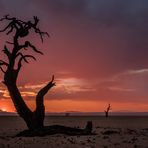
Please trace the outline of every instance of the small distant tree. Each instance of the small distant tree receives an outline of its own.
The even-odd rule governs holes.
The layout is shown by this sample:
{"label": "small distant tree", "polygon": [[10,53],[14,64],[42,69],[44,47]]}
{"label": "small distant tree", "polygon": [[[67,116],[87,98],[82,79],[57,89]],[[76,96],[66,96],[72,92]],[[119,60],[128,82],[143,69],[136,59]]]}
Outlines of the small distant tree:
{"label": "small distant tree", "polygon": [[69,117],[70,115],[69,111],[68,113],[67,111],[65,114],[66,117]]}
{"label": "small distant tree", "polygon": [[111,105],[109,103],[108,106],[106,110],[104,111],[105,113],[105,117],[108,117],[109,116],[109,112],[111,109]]}

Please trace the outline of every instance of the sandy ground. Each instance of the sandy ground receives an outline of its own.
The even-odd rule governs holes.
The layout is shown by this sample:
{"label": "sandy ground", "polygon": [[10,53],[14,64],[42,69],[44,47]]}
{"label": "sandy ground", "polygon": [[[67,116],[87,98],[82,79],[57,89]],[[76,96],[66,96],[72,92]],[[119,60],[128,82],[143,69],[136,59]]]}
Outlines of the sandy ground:
{"label": "sandy ground", "polygon": [[90,136],[68,136],[59,134],[50,136],[40,137],[14,137],[14,135],[23,130],[27,128],[26,127],[22,119],[18,117],[0,117],[0,148],[148,148],[148,117],[111,117],[107,118],[103,117],[46,117],[45,124],[46,125],[59,124],[74,127],[78,127],[83,128],[86,124],[87,121],[92,121],[93,123],[93,131],[96,132],[96,135]]}

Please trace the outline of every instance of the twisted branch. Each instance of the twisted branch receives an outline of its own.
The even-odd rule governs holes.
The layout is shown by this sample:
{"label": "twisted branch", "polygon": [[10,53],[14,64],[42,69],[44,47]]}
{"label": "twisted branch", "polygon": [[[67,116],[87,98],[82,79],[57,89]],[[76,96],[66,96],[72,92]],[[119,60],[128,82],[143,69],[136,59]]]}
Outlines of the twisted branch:
{"label": "twisted branch", "polygon": [[0,21],[7,20],[13,20],[14,18],[15,17],[11,18],[7,17],[10,15],[8,14],[6,15],[2,18],[1,17]]}
{"label": "twisted branch", "polygon": [[40,36],[42,43],[43,41],[43,36],[46,35],[48,37],[50,37],[48,33],[46,32],[42,32],[38,27],[37,29],[37,25],[39,21],[39,20],[37,16],[34,16],[34,22],[35,20],[34,24],[32,24],[33,29],[34,28],[36,34],[37,32]]}
{"label": "twisted branch", "polygon": [[18,53],[16,57],[17,58],[20,54],[21,57],[18,62],[18,66],[17,70],[19,73],[21,66],[22,68],[22,63],[23,59],[26,63],[29,63],[27,59],[27,58],[31,58],[36,61],[36,58],[34,56],[30,55],[23,55],[22,53]]}
{"label": "twisted branch", "polygon": [[20,37],[24,37],[28,35],[29,33],[29,31],[31,28],[34,29],[35,33],[39,34],[42,42],[43,42],[43,37],[45,34],[48,38],[49,36],[50,35],[46,32],[42,32],[38,26],[37,28],[37,25],[39,21],[38,17],[36,16],[32,17],[34,18],[34,23],[33,23],[30,21],[26,22],[15,18],[16,17],[9,17],[9,15],[5,15],[4,17],[0,19],[0,21],[6,20],[10,20],[11,22],[2,30],[0,30],[0,32],[4,32],[5,31],[9,28],[11,29],[6,33],[7,35],[11,33],[14,29],[15,27],[18,36]]}
{"label": "twisted branch", "polygon": [[0,66],[0,70],[4,73],[7,71],[3,71],[5,70]]}
{"label": "twisted branch", "polygon": [[2,60],[0,60],[0,70],[4,73],[5,73],[5,69],[4,71],[3,67],[4,66],[8,67],[8,63]]}
{"label": "twisted branch", "polygon": [[21,20],[17,20],[15,17],[11,18],[7,17],[10,15],[8,15],[4,16],[1,20],[0,18],[0,21],[6,20],[10,20],[10,23],[2,30],[0,30],[0,32],[4,32],[8,29],[10,28],[10,30],[6,33],[7,35],[11,33],[15,27],[16,31],[20,30],[19,29],[19,28],[23,28],[23,26],[21,22],[19,21]]}
{"label": "twisted branch", "polygon": [[4,46],[4,50],[2,50],[7,56],[10,61],[11,55],[11,54],[6,45]]}
{"label": "twisted branch", "polygon": [[8,66],[8,63],[2,60],[0,60],[0,65],[3,65]]}
{"label": "twisted branch", "polygon": [[28,41],[26,41],[24,45],[20,45],[19,48],[20,49],[24,48],[25,49],[28,47],[32,48],[33,50],[34,51],[42,55],[44,54],[40,51],[33,45]]}
{"label": "twisted branch", "polygon": [[54,75],[53,74],[51,81],[44,87],[38,92],[37,97],[37,98],[40,97],[44,96],[48,91],[49,89],[55,85],[55,83],[53,83],[54,79]]}
{"label": "twisted branch", "polygon": [[37,108],[41,106],[45,106],[43,104],[43,99],[46,94],[49,90],[50,89],[54,86],[55,86],[55,83],[53,82],[54,80],[54,76],[53,74],[51,81],[44,87],[39,91],[36,97],[36,104]]}

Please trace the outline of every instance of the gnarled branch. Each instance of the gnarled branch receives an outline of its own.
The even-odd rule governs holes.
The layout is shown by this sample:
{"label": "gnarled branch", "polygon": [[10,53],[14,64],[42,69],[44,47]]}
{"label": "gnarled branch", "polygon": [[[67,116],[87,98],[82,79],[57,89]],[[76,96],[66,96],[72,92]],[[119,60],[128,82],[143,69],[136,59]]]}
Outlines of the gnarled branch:
{"label": "gnarled branch", "polygon": [[15,17],[11,18],[7,17],[10,15],[8,14],[6,15],[2,18],[1,17],[0,21],[7,20],[13,20],[14,18]]}
{"label": "gnarled branch", "polygon": [[8,63],[2,60],[0,60],[0,70],[4,73],[5,73],[5,69],[4,71],[3,66],[6,66],[7,68],[8,64]]}
{"label": "gnarled branch", "polygon": [[44,54],[40,51],[33,45],[28,41],[26,41],[24,45],[20,45],[19,48],[20,49],[24,48],[25,49],[28,47],[32,48],[34,51],[38,53],[43,55]]}
{"label": "gnarled branch", "polygon": [[43,99],[46,94],[49,90],[50,89],[54,86],[55,86],[55,83],[53,82],[54,80],[54,74],[52,77],[52,80],[44,87],[39,91],[36,97],[36,106],[37,108],[40,107],[44,106],[43,101]]}
{"label": "gnarled branch", "polygon": [[37,29],[37,25],[39,21],[39,20],[37,16],[34,16],[34,21],[35,21],[33,25],[32,23],[32,28],[34,28],[36,34],[37,32],[40,36],[42,43],[43,41],[43,36],[45,35],[49,37],[49,34],[46,32],[42,32],[38,27]]}
{"label": "gnarled branch", "polygon": [[2,60],[0,60],[0,65],[3,65],[8,66],[8,63]]}
{"label": "gnarled branch", "polygon": [[17,20],[15,17],[9,18],[11,17],[7,17],[10,15],[7,15],[5,16],[1,19],[0,20],[1,21],[6,20],[10,20],[10,23],[2,30],[0,30],[0,32],[3,32],[10,28],[10,30],[6,33],[7,35],[11,33],[15,27],[16,31],[20,30],[18,29],[23,27],[23,26],[21,22],[19,21],[21,20]]}
{"label": "gnarled branch", "polygon": [[38,28],[34,28],[36,33],[38,33],[40,36],[42,43],[43,41],[43,36],[46,35],[49,37],[49,34],[46,32],[39,31],[41,30]]}
{"label": "gnarled branch", "polygon": [[37,28],[37,25],[39,21],[38,17],[36,16],[34,16],[34,23],[33,23],[30,21],[26,22],[15,18],[16,17],[9,17],[9,15],[5,15],[4,17],[0,19],[0,21],[7,20],[12,21],[2,30],[0,30],[0,32],[4,32],[5,31],[9,28],[11,29],[7,32],[7,35],[12,32],[14,28],[16,29],[17,33],[18,36],[23,37],[24,37],[28,35],[29,31],[31,28],[34,29],[35,33],[38,33],[40,36],[42,43],[43,41],[43,36],[46,35],[49,37],[49,34],[46,32],[42,32],[38,26]]}
{"label": "gnarled branch", "polygon": [[3,52],[7,55],[7,56],[10,61],[11,55],[11,54],[6,45],[5,44]]}
{"label": "gnarled branch", "polygon": [[44,87],[39,91],[36,98],[39,98],[44,96],[49,90],[51,88],[56,85],[55,84],[53,81],[54,81],[54,74],[52,77],[52,80]]}
{"label": "gnarled branch", "polygon": [[53,81],[54,81],[54,76],[52,76],[52,80],[44,87],[39,91],[36,97],[36,111],[35,109],[34,114],[37,120],[39,125],[42,127],[43,126],[44,116],[45,118],[45,113],[44,98],[45,94],[49,91],[49,89],[53,87],[55,84]]}
{"label": "gnarled branch", "polygon": [[4,74],[5,72],[1,65],[0,66],[0,69]]}
{"label": "gnarled branch", "polygon": [[23,55],[22,53],[18,53],[16,56],[16,59],[20,54],[21,57],[18,62],[18,66],[17,71],[19,72],[22,65],[22,63],[23,59],[26,63],[29,63],[27,59],[27,58],[31,58],[35,60],[37,59],[33,56],[31,55]]}

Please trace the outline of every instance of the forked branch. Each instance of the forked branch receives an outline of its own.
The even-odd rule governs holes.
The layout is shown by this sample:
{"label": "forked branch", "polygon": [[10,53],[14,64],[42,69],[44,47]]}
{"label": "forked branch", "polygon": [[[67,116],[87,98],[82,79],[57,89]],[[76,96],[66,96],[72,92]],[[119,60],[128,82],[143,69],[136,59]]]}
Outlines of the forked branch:
{"label": "forked branch", "polygon": [[34,21],[35,21],[33,25],[31,26],[34,28],[35,32],[39,34],[42,42],[43,42],[43,36],[45,35],[49,37],[49,34],[46,32],[42,32],[38,27],[37,29],[37,25],[39,21],[39,20],[37,16],[34,16]]}
{"label": "forked branch", "polygon": [[4,73],[5,73],[5,71],[1,65],[0,66],[0,70]]}
{"label": "forked branch", "polygon": [[5,53],[9,60],[10,60],[11,56],[11,54],[9,50],[5,44],[3,52]]}
{"label": "forked branch", "polygon": [[5,72],[5,71],[3,67],[6,66],[4,67],[8,67],[8,63],[2,60],[0,60],[0,69],[4,74]]}
{"label": "forked branch", "polygon": [[3,65],[8,66],[8,63],[2,60],[0,60],[0,65]]}
{"label": "forked branch", "polygon": [[12,17],[7,17],[10,15],[8,15],[4,16],[1,20],[0,18],[0,21],[6,20],[9,20],[11,22],[2,30],[0,30],[0,32],[5,32],[7,30],[9,31],[6,33],[7,35],[11,33],[15,28],[17,32],[21,27],[22,30],[23,26],[23,23],[19,20],[14,17],[10,18]]}
{"label": "forked branch", "polygon": [[5,32],[7,30],[9,31],[6,33],[7,35],[11,33],[15,28],[16,32],[16,33],[18,37],[24,37],[28,35],[29,34],[29,30],[32,29],[34,29],[35,33],[39,34],[42,42],[43,42],[43,36],[45,35],[49,37],[49,34],[46,32],[42,32],[39,27],[37,27],[39,20],[37,16],[34,16],[34,23],[30,22],[32,21],[27,21],[27,22],[17,19],[14,17],[10,18],[12,17],[9,17],[9,15],[5,15],[4,17],[0,19],[0,21],[9,20],[10,22],[4,29],[0,30],[0,32]]}
{"label": "forked branch", "polygon": [[30,55],[23,55],[22,53],[18,53],[16,57],[17,58],[19,56],[21,56],[18,62],[18,66],[17,71],[19,72],[22,65],[22,63],[23,59],[26,63],[29,63],[27,59],[28,58],[33,58],[31,59],[36,60],[36,58],[34,56]]}
{"label": "forked branch", "polygon": [[38,98],[43,97],[49,90],[51,88],[56,85],[55,84],[53,81],[54,81],[54,74],[52,77],[52,80],[44,87],[38,92],[37,97]]}

